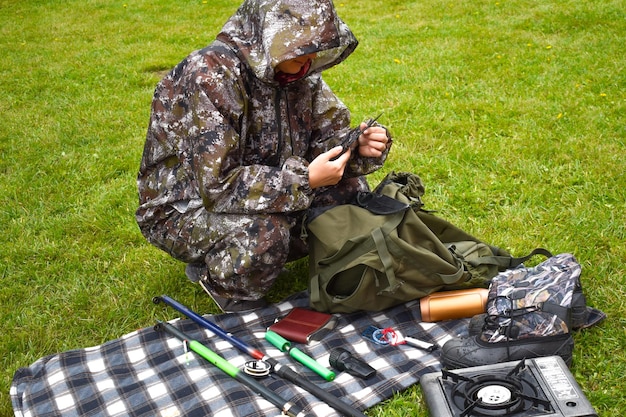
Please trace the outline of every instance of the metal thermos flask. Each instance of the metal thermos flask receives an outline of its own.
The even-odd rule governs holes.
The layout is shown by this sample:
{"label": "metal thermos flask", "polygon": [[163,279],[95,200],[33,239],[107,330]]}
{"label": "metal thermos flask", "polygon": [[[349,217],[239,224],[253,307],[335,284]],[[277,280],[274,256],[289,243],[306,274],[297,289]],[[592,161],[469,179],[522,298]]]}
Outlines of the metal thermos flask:
{"label": "metal thermos flask", "polygon": [[427,322],[433,322],[445,320],[464,318],[468,318],[485,312],[489,289],[481,288],[468,289],[437,292],[431,294],[420,299],[420,306],[422,321]]}

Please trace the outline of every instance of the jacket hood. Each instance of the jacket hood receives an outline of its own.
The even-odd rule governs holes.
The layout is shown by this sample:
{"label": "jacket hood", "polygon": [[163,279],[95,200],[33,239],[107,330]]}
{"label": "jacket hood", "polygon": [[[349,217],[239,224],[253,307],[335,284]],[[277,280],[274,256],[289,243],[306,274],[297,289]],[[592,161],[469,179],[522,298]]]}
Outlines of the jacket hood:
{"label": "jacket hood", "polygon": [[313,53],[317,54],[310,67],[309,73],[320,72],[345,60],[356,48],[358,42],[349,28],[337,15],[336,10],[331,0],[245,0],[234,15],[229,19],[218,36],[219,39],[235,47],[237,53],[258,78],[266,82],[274,82],[275,68],[279,63],[303,55]]}

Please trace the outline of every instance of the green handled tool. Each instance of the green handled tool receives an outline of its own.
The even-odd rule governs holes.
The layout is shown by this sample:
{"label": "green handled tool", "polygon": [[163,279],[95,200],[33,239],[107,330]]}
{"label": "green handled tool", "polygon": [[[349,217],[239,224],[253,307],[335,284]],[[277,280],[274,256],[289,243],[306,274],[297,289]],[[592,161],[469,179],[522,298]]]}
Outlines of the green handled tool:
{"label": "green handled tool", "polygon": [[318,362],[297,348],[291,346],[290,342],[271,330],[268,330],[265,334],[265,339],[283,352],[288,352],[290,356],[306,366],[328,381],[332,381],[335,377],[335,373],[322,365]]}

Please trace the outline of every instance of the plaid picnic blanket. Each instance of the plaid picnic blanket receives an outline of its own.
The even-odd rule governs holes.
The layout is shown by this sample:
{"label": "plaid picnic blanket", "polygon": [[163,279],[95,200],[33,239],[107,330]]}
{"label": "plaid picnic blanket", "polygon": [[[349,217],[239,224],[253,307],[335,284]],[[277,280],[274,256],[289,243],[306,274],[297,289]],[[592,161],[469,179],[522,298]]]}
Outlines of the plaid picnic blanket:
{"label": "plaid picnic blanket", "polygon": [[[281,412],[272,404],[194,353],[185,351],[182,342],[166,334],[147,327],[98,346],[64,352],[39,359],[30,366],[15,371],[10,394],[15,415],[19,417],[52,416],[159,416],[163,417],[186,416],[276,416]],[[313,342],[308,345],[293,345],[328,367],[329,353],[334,347],[343,347],[376,369],[378,374],[366,380],[354,377],[345,372],[338,372],[334,381],[328,382],[264,340],[265,329],[278,317],[283,316],[294,307],[308,307],[308,296],[303,292],[277,304],[246,314],[224,314],[205,317],[247,344],[286,365],[316,385],[357,409],[362,411],[417,383],[423,374],[441,369],[439,350],[429,353],[407,345],[393,346],[377,345],[361,335],[370,324],[380,328],[392,327],[405,335],[412,335],[423,340],[441,345],[451,337],[467,334],[467,320],[456,320],[430,324],[421,322],[418,302],[414,301],[379,313],[362,312],[338,315],[337,327],[319,342]],[[306,412],[321,417],[338,416],[338,412],[297,385],[272,374],[259,381],[280,396],[293,402]],[[252,359],[212,333],[188,319],[170,322],[177,328],[208,347],[239,368]]]}
{"label": "plaid picnic blanket", "polygon": [[[68,351],[39,359],[29,367],[17,369],[13,379],[10,394],[15,417],[58,416],[144,416],[148,417],[203,416],[227,417],[234,416],[276,416],[281,412],[272,404],[194,353],[185,351],[183,342],[149,326],[95,347]],[[468,335],[468,319],[429,323],[421,322],[419,303],[414,301],[378,313],[366,312],[338,315],[337,327],[320,341],[305,345],[293,345],[326,366],[329,362],[329,352],[336,347],[345,348],[377,370],[375,377],[363,380],[342,372],[329,383],[264,340],[264,335],[267,327],[295,307],[308,307],[308,296],[304,291],[282,302],[257,311],[243,314],[230,313],[205,317],[243,342],[288,366],[311,382],[360,411],[368,408],[419,382],[421,375],[441,370],[440,350],[430,353],[405,345],[393,346],[376,344],[362,336],[363,331],[372,325],[379,328],[391,327],[403,334],[442,346],[449,338]],[[322,417],[339,416],[338,412],[297,385],[271,374],[259,381],[283,398],[292,402],[309,414]],[[212,333],[188,319],[170,322],[191,338],[202,343],[239,368],[252,359]],[[597,323],[607,316],[601,311],[589,307],[588,327]]]}

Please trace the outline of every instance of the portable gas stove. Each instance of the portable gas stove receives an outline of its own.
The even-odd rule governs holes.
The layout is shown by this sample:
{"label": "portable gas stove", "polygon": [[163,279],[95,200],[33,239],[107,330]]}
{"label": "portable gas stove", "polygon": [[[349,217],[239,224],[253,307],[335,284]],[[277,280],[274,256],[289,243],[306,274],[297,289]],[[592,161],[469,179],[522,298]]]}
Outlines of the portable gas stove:
{"label": "portable gas stove", "polygon": [[562,359],[559,355],[491,365],[480,366],[449,371],[444,370],[422,376],[420,383],[430,412],[431,417],[525,416],[586,417],[597,417],[596,413]]}

